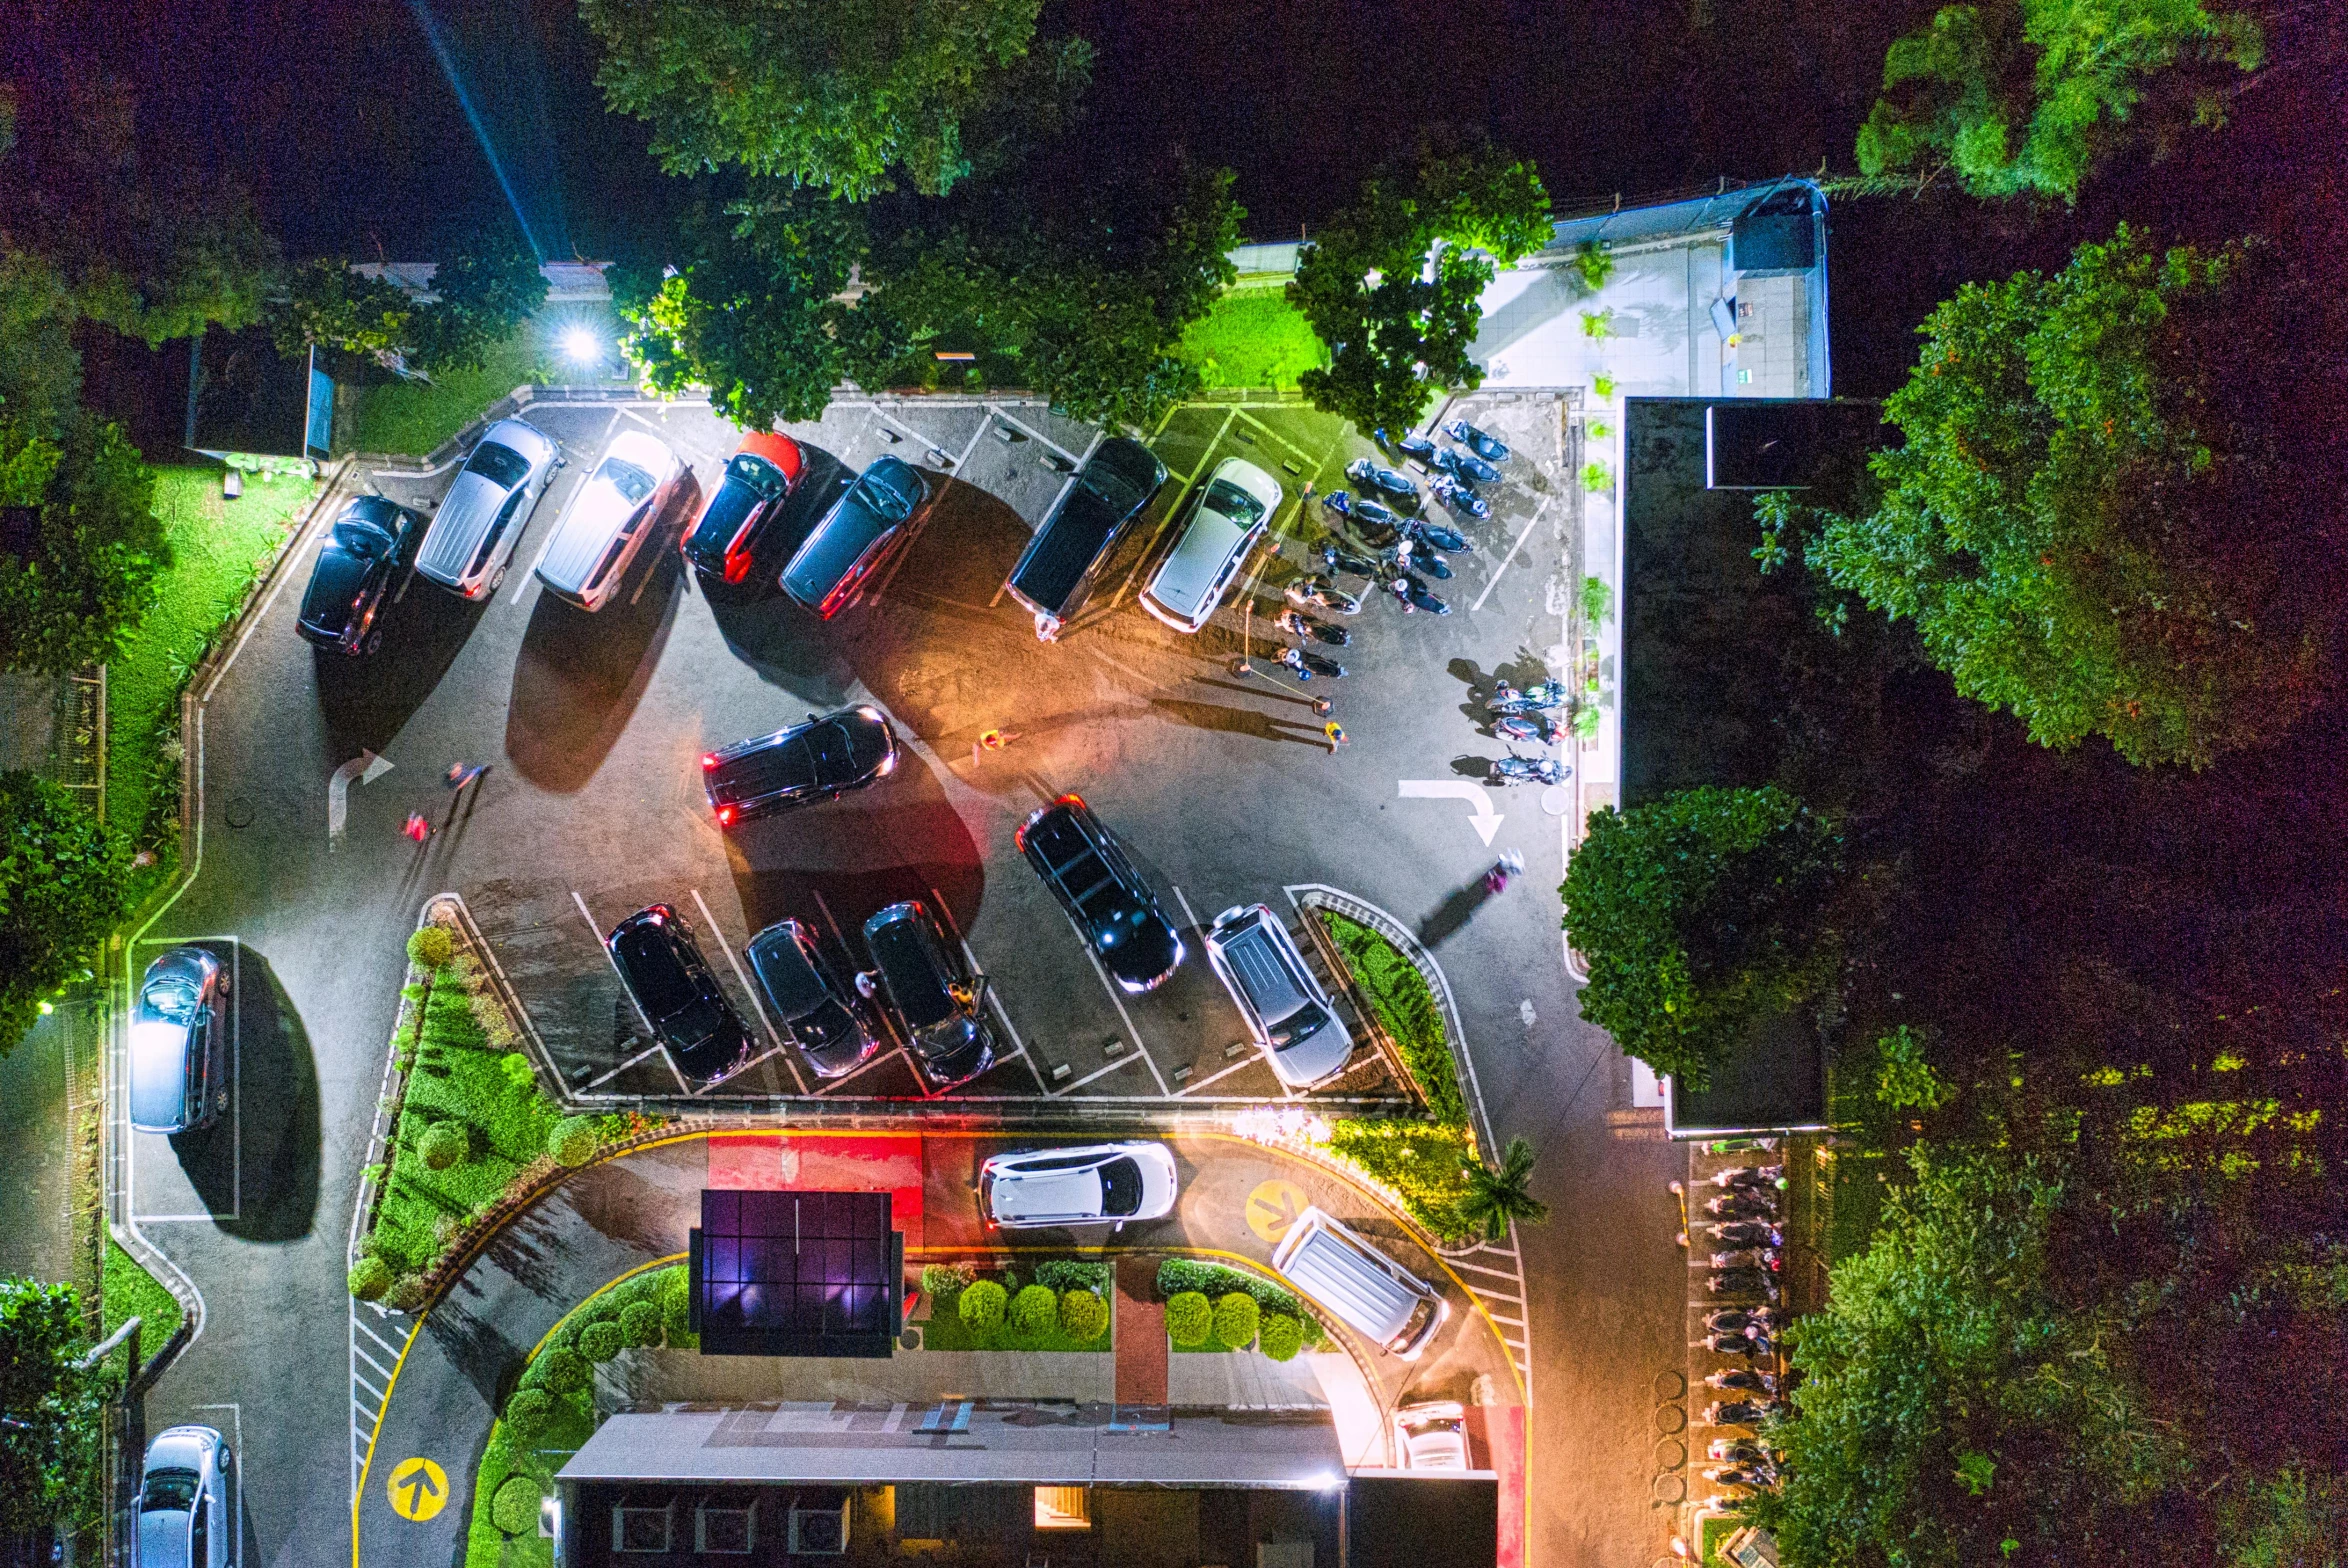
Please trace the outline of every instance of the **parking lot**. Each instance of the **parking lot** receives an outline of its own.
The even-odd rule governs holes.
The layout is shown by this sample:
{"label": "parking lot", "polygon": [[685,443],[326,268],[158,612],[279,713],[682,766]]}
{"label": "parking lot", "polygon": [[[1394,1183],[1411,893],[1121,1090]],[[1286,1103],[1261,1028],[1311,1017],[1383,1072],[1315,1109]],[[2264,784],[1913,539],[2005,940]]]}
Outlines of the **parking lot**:
{"label": "parking lot", "polygon": [[[1447,581],[1429,581],[1454,612],[1405,614],[1384,593],[1346,619],[1345,676],[1298,684],[1277,664],[1279,587],[1313,569],[1334,516],[1318,503],[1368,447],[1329,417],[1295,404],[1195,404],[1179,409],[1151,441],[1174,476],[1103,571],[1090,607],[1047,646],[1001,588],[1013,560],[1098,437],[1034,404],[967,400],[850,400],[790,430],[811,466],[747,585],[709,588],[683,569],[673,542],[707,490],[683,494],[611,603],[592,616],[543,593],[527,570],[577,484],[624,425],[657,431],[710,487],[736,442],[733,430],[700,406],[537,400],[525,412],[567,455],[492,601],[468,607],[419,582],[399,605],[375,660],[318,659],[319,699],[334,730],[425,778],[460,760],[496,764],[478,791],[423,803],[439,829],[412,866],[413,892],[458,891],[571,1093],[588,1101],[679,1101],[687,1088],[629,1005],[599,939],[622,916],[659,901],[685,916],[764,1053],[705,1099],[905,1099],[925,1092],[901,1047],[843,1079],[820,1083],[764,1016],[737,957],[753,932],[788,915],[817,932],[843,974],[867,966],[858,934],[865,917],[897,899],[921,898],[966,942],[1007,1053],[955,1100],[1057,1097],[1260,1101],[1283,1092],[1203,958],[1202,929],[1222,909],[1263,901],[1301,928],[1296,896],[1325,883],[1365,897],[1462,868],[1365,857],[1346,814],[1385,809],[1402,774],[1479,780],[1500,745],[1478,731],[1491,678],[1538,679],[1563,635],[1566,433],[1557,401],[1509,393],[1474,411],[1520,450]],[[1020,819],[1065,790],[1081,791],[1157,886],[1192,956],[1159,991],[1126,997],[1108,980],[1012,844]],[[890,713],[910,764],[876,787],[721,833],[701,795],[701,752],[865,699]],[[1272,531],[1207,629],[1185,638],[1143,615],[1131,600],[1165,549],[1190,484],[1233,455],[1271,471],[1287,491]],[[832,621],[817,621],[773,588],[781,563],[855,472],[886,451],[923,467],[943,491],[914,543]],[[1392,1103],[1402,1091],[1359,1025],[1361,1050],[1317,1098]],[[364,478],[395,500],[429,503],[451,476],[382,468]],[[1470,882],[1433,913],[1438,941],[1476,909]],[[1349,744],[1334,750],[1310,701],[1326,693]],[[1438,736],[1473,750],[1402,765]]]}

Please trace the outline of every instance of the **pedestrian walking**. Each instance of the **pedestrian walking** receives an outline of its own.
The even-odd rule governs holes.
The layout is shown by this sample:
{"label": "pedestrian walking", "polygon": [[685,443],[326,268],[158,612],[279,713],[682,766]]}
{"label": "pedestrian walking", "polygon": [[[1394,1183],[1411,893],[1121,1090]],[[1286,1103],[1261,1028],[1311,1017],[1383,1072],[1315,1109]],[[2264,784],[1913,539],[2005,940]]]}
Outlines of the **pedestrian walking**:
{"label": "pedestrian walking", "polygon": [[1331,752],[1335,754],[1339,748],[1349,743],[1346,733],[1340,724],[1332,720],[1324,725],[1324,732],[1327,738]]}
{"label": "pedestrian walking", "polygon": [[469,765],[461,761],[452,765],[445,776],[444,782],[451,791],[460,792],[484,776],[491,765]]}
{"label": "pedestrian walking", "polygon": [[422,812],[411,812],[407,818],[403,829],[404,835],[419,845],[425,844],[432,831],[431,824]]}
{"label": "pedestrian walking", "polygon": [[461,760],[451,765],[444,776],[444,783],[451,791],[461,788],[468,774],[468,764]]}

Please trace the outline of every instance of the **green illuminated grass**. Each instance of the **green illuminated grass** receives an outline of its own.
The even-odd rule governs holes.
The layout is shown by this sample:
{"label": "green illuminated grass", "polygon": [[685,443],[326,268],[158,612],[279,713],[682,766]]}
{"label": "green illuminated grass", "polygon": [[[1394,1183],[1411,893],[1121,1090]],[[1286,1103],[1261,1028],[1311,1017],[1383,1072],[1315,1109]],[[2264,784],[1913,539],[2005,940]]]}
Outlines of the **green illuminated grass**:
{"label": "green illuminated grass", "polygon": [[585,327],[607,347],[616,341],[618,325],[607,304],[572,303],[548,307],[487,352],[482,369],[443,372],[430,383],[387,382],[358,389],[351,445],[357,451],[424,456],[451,438],[498,400],[522,385],[596,380],[598,372],[569,363],[560,356],[558,338],[572,327]]}
{"label": "green illuminated grass", "polygon": [[1222,294],[1208,315],[1186,329],[1177,354],[1198,368],[1207,388],[1294,388],[1302,371],[1324,365],[1327,357],[1304,317],[1286,300],[1284,284],[1235,289]]}
{"label": "green illuminated grass", "polygon": [[142,1357],[152,1357],[178,1329],[184,1312],[176,1297],[128,1253],[109,1238],[106,1245],[103,1273],[103,1333],[110,1335],[133,1316],[141,1318],[140,1345]]}

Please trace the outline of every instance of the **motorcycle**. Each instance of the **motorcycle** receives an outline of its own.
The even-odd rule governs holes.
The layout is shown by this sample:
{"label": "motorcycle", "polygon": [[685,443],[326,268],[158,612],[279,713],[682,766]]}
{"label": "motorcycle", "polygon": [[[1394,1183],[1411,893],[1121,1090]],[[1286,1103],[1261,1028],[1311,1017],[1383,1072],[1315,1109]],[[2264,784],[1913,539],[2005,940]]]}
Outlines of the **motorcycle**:
{"label": "motorcycle", "polygon": [[1496,785],[1531,783],[1558,785],[1571,774],[1571,769],[1548,757],[1535,758],[1511,751],[1507,756],[1494,760],[1491,764],[1487,782]]}
{"label": "motorcycle", "polygon": [[1317,674],[1331,678],[1344,678],[1348,672],[1343,665],[1310,651],[1303,651],[1301,659],[1307,668]]}
{"label": "motorcycle", "polygon": [[1349,515],[1353,521],[1389,533],[1400,533],[1404,521],[1399,514],[1378,501],[1365,497],[1357,497],[1352,500]]}
{"label": "motorcycle", "polygon": [[1779,1297],[1778,1286],[1767,1270],[1759,1268],[1739,1268],[1714,1272],[1708,1278],[1709,1293],[1715,1296],[1735,1296],[1759,1294],[1774,1303]]}
{"label": "motorcycle", "polygon": [[1321,556],[1331,573],[1341,571],[1364,578],[1375,578],[1380,572],[1376,561],[1343,548],[1333,541],[1323,545]]}
{"label": "motorcycle", "polygon": [[1755,1465],[1770,1463],[1768,1452],[1757,1444],[1739,1439],[1721,1438],[1712,1440],[1707,1446],[1707,1457],[1714,1462]]}
{"label": "motorcycle", "polygon": [[1441,550],[1460,552],[1472,550],[1473,544],[1457,529],[1422,518],[1398,519],[1399,530],[1415,542]]}
{"label": "motorcycle", "polygon": [[1709,1257],[1709,1267],[1717,1269],[1760,1268],[1773,1273],[1782,1269],[1782,1261],[1774,1248],[1748,1248],[1732,1251],[1713,1251]]}
{"label": "motorcycle", "polygon": [[1480,458],[1496,463],[1508,461],[1511,449],[1495,437],[1473,425],[1464,419],[1459,419],[1444,427],[1445,434],[1469,449]]}
{"label": "motorcycle", "polygon": [[1347,478],[1365,490],[1375,490],[1409,502],[1418,498],[1417,484],[1401,472],[1383,467],[1365,457],[1348,465],[1345,471]]}
{"label": "motorcycle", "polygon": [[1276,618],[1276,624],[1293,635],[1340,647],[1350,645],[1351,634],[1343,628],[1304,616],[1295,609],[1282,610]]}
{"label": "motorcycle", "polygon": [[1322,496],[1322,504],[1325,509],[1341,517],[1351,517],[1353,509],[1353,497],[1345,490],[1331,490]]}
{"label": "motorcycle", "polygon": [[1701,1380],[1706,1386],[1719,1391],[1752,1391],[1774,1393],[1777,1385],[1775,1375],[1765,1372],[1741,1368],[1714,1372]]}
{"label": "motorcycle", "polygon": [[1349,616],[1358,613],[1361,607],[1360,598],[1339,589],[1326,577],[1313,577],[1289,583],[1282,591],[1288,602],[1301,608],[1326,610]]}
{"label": "motorcycle", "polygon": [[1408,434],[1389,440],[1381,430],[1375,433],[1380,443],[1400,452],[1406,458],[1414,458],[1423,462],[1432,458],[1437,451],[1436,442],[1425,436]]}
{"label": "motorcycle", "polygon": [[1454,574],[1445,557],[1431,549],[1416,548],[1417,541],[1412,539],[1386,553],[1386,565],[1391,572],[1404,573],[1413,568],[1423,569],[1430,576],[1438,580],[1450,580]]}
{"label": "motorcycle", "polygon": [[1451,461],[1442,465],[1446,471],[1463,480],[1481,484],[1499,484],[1502,477],[1498,469],[1471,452],[1447,448],[1445,454]]}
{"label": "motorcycle", "polygon": [[1716,1224],[1710,1227],[1716,1240],[1733,1246],[1764,1247],[1774,1250],[1783,1247],[1782,1233],[1776,1226],[1752,1219]]}
{"label": "motorcycle", "polygon": [[1528,715],[1506,714],[1493,719],[1492,728],[1494,735],[1507,740],[1555,744],[1561,733],[1555,725],[1539,714]]}
{"label": "motorcycle", "polygon": [[1520,691],[1504,680],[1496,684],[1493,696],[1487,702],[1488,712],[1520,712],[1547,711],[1563,706],[1568,698],[1562,683],[1552,680],[1544,680]]}
{"label": "motorcycle", "polygon": [[1754,1309],[1724,1308],[1710,1313],[1704,1320],[1706,1328],[1713,1332],[1743,1332],[1750,1329],[1758,1329],[1764,1332],[1774,1331],[1776,1327],[1775,1313],[1766,1306]]}
{"label": "motorcycle", "polygon": [[1705,1213],[1716,1218],[1737,1219],[1774,1219],[1778,1211],[1774,1193],[1735,1192],[1707,1200],[1702,1207]]}
{"label": "motorcycle", "polygon": [[1705,1410],[1705,1424],[1713,1426],[1756,1426],[1781,1407],[1781,1402],[1773,1398],[1766,1400],[1743,1400],[1714,1403]]}
{"label": "motorcycle", "polygon": [[1773,1468],[1762,1466],[1726,1466],[1706,1469],[1703,1473],[1707,1480],[1718,1486],[1751,1489],[1767,1489],[1776,1486],[1776,1474]]}
{"label": "motorcycle", "polygon": [[1783,1181],[1783,1165],[1731,1167],[1705,1179],[1705,1183],[1726,1190],[1755,1190],[1775,1188]]}
{"label": "motorcycle", "polygon": [[1773,1346],[1766,1337],[1750,1337],[1743,1335],[1713,1334],[1700,1341],[1701,1346],[1716,1354],[1748,1358],[1773,1355]]}
{"label": "motorcycle", "polygon": [[1434,500],[1449,510],[1480,519],[1488,518],[1490,511],[1489,504],[1471,489],[1448,477],[1439,477],[1430,484],[1430,493]]}
{"label": "motorcycle", "polygon": [[1386,580],[1386,586],[1406,609],[1420,611],[1440,616],[1448,616],[1452,611],[1446,602],[1428,590],[1424,582],[1408,571],[1395,571]]}

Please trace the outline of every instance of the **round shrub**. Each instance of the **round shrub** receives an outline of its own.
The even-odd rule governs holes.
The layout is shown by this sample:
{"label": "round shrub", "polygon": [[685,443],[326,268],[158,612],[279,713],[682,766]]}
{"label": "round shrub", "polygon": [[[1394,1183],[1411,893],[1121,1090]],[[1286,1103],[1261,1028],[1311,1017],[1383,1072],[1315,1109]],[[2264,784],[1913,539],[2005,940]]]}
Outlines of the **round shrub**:
{"label": "round shrub", "polygon": [[578,1353],[591,1362],[599,1364],[611,1360],[625,1345],[625,1338],[620,1324],[610,1321],[591,1322],[580,1331]]}
{"label": "round shrub", "polygon": [[1069,1290],[1059,1298],[1059,1323],[1064,1334],[1071,1340],[1081,1343],[1088,1343],[1099,1338],[1109,1328],[1110,1309],[1102,1297],[1089,1290]]}
{"label": "round shrub", "polygon": [[564,1347],[548,1351],[540,1359],[542,1384],[553,1395],[566,1395],[579,1392],[588,1386],[592,1373],[589,1361],[579,1350]]}
{"label": "round shrub", "polygon": [[455,1122],[443,1120],[432,1124],[424,1130],[417,1142],[417,1151],[428,1170],[444,1171],[461,1162],[470,1152],[469,1138],[464,1128]]}
{"label": "round shrub", "polygon": [[654,1346],[660,1343],[662,1336],[662,1317],[660,1307],[652,1301],[636,1301],[622,1308],[619,1320],[619,1329],[627,1345],[642,1347]]}
{"label": "round shrub", "polygon": [[1003,1286],[992,1281],[978,1281],[963,1289],[958,1304],[958,1313],[964,1325],[976,1333],[989,1333],[999,1328],[1004,1321],[1008,1296]]}
{"label": "round shrub", "polygon": [[1316,1316],[1306,1313],[1299,1318],[1302,1334],[1302,1343],[1306,1348],[1319,1349],[1328,1345],[1329,1340],[1325,1329]]}
{"label": "round shrub", "polygon": [[529,1057],[520,1051],[512,1051],[501,1057],[499,1064],[501,1074],[508,1086],[518,1093],[528,1093],[536,1087],[535,1069]]}
{"label": "round shrub", "polygon": [[434,924],[428,924],[417,929],[408,939],[407,952],[411,962],[429,970],[437,970],[449,964],[454,954],[453,933],[446,927]]}
{"label": "round shrub", "polygon": [[534,1528],[538,1521],[543,1494],[537,1481],[527,1475],[513,1474],[499,1485],[492,1498],[492,1522],[505,1535],[517,1535]]}
{"label": "round shrub", "polygon": [[567,1167],[580,1167],[593,1158],[600,1141],[593,1119],[585,1116],[573,1116],[562,1119],[551,1129],[546,1150],[556,1162]]}
{"label": "round shrub", "polygon": [[347,1282],[350,1294],[359,1300],[372,1301],[380,1299],[393,1284],[393,1275],[389,1266],[379,1256],[364,1256],[350,1269]]}
{"label": "round shrub", "polygon": [[1261,1311],[1253,1297],[1243,1292],[1233,1291],[1215,1302],[1212,1313],[1212,1328],[1215,1339],[1227,1348],[1239,1350],[1253,1343],[1259,1332]]}
{"label": "round shrub", "polygon": [[555,1408],[553,1397],[542,1387],[522,1387],[508,1399],[502,1420],[510,1435],[515,1441],[526,1445],[534,1441],[546,1428]]}
{"label": "round shrub", "polygon": [[1058,1298],[1048,1287],[1031,1284],[1021,1289],[1013,1300],[1010,1315],[1015,1328],[1024,1335],[1039,1336],[1050,1331],[1058,1319]]}
{"label": "round shrub", "polygon": [[1303,1331],[1301,1321],[1286,1314],[1276,1313],[1262,1317],[1259,1333],[1259,1348],[1267,1358],[1284,1363],[1294,1358],[1303,1347]]}
{"label": "round shrub", "polygon": [[663,1339],[671,1348],[697,1348],[697,1338],[690,1328],[690,1281],[685,1268],[679,1265],[663,1272],[657,1295],[662,1315]]}
{"label": "round shrub", "polygon": [[972,1282],[973,1275],[969,1264],[930,1264],[923,1267],[920,1277],[920,1291],[936,1300],[946,1300],[956,1297]]}
{"label": "round shrub", "polygon": [[1178,1347],[1191,1348],[1205,1345],[1213,1329],[1214,1309],[1202,1292],[1184,1291],[1171,1296],[1165,1304],[1165,1324],[1171,1342]]}

